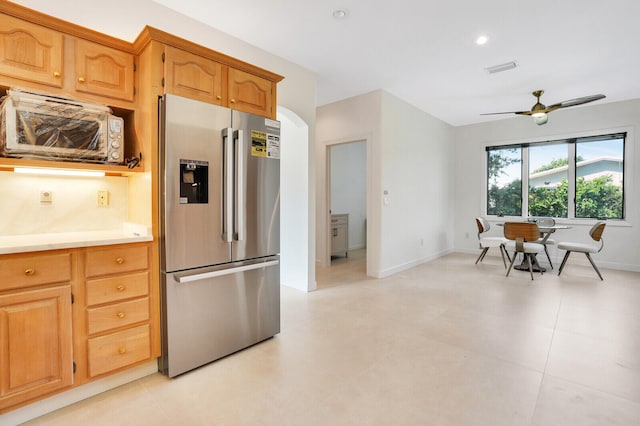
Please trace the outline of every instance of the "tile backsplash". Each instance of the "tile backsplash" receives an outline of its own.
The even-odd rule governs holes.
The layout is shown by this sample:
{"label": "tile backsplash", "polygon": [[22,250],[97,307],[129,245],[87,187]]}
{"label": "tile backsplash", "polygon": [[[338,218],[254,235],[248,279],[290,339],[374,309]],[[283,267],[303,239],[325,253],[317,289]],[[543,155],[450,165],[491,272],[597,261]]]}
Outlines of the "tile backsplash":
{"label": "tile backsplash", "polygon": [[[0,172],[0,236],[14,235],[119,229],[127,219],[127,177],[101,177],[97,178],[83,177],[20,175],[9,172]],[[108,206],[98,206],[98,191],[108,191]],[[50,191],[51,202],[41,202],[41,191]]]}

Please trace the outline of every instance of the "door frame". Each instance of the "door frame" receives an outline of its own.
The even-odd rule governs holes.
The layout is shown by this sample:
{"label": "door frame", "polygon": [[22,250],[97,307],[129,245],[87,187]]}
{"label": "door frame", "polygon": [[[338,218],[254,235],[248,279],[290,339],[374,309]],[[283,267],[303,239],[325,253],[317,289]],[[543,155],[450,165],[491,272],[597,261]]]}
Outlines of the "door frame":
{"label": "door frame", "polygon": [[[331,266],[331,236],[329,231],[331,228],[331,216],[330,212],[331,200],[331,153],[330,149],[334,146],[352,143],[364,142],[366,150],[366,211],[367,223],[365,239],[367,246],[371,240],[371,231],[369,218],[372,216],[372,187],[372,158],[371,139],[370,135],[364,135],[360,137],[354,137],[330,141],[325,143],[325,186],[324,190],[325,194],[325,204],[320,214],[325,217],[319,218],[324,224],[324,233],[325,249],[320,260],[320,264],[325,267]],[[369,270],[371,264],[371,250],[366,249],[366,261],[367,275],[370,275]]]}

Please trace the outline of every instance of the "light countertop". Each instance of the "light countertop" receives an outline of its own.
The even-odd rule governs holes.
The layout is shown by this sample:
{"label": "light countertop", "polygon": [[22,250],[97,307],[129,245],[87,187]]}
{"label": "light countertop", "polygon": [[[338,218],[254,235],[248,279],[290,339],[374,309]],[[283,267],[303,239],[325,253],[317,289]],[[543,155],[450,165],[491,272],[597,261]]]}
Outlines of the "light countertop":
{"label": "light countertop", "polygon": [[59,249],[94,246],[151,241],[154,239],[147,227],[138,224],[124,223],[121,229],[93,231],[51,233],[35,234],[0,236],[0,254],[5,254],[51,250]]}

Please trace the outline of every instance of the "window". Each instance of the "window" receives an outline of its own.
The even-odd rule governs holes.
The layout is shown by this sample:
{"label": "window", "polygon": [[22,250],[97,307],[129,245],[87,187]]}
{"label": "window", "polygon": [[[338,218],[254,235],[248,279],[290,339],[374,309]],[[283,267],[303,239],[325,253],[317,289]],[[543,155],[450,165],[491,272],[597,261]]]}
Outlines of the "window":
{"label": "window", "polygon": [[624,219],[624,147],[626,132],[616,134],[523,144],[487,147],[487,214],[505,216],[527,216],[565,218],[599,218]]}

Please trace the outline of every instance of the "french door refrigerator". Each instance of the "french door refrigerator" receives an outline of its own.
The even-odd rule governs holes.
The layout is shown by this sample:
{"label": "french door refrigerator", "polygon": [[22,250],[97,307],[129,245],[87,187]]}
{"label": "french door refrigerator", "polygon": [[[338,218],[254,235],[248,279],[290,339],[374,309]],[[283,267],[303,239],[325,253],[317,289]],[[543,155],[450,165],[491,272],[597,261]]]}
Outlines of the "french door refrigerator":
{"label": "french door refrigerator", "polygon": [[160,370],[171,377],[178,375],[271,337],[280,332],[279,243],[279,190],[280,124],[276,121],[168,94],[160,99],[160,220],[161,228],[160,251],[163,338]]}

